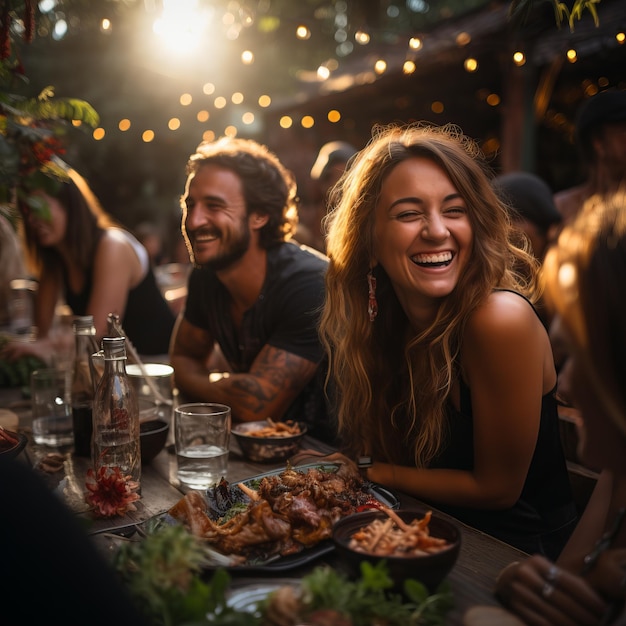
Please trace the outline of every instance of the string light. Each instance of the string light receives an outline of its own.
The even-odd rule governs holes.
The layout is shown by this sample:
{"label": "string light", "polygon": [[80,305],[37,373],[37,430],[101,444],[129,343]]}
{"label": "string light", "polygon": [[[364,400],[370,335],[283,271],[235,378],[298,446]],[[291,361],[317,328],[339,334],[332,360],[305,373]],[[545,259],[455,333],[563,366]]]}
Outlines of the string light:
{"label": "string light", "polygon": [[303,25],[299,25],[296,29],[296,37],[301,40],[308,40],[311,36],[311,32],[309,28],[307,26]]}
{"label": "string light", "polygon": [[469,57],[464,61],[464,67],[466,71],[471,73],[477,71],[478,67],[478,62],[475,58]]}
{"label": "string light", "polygon": [[[347,10],[343,9],[345,2],[335,3],[336,15],[334,37],[336,42],[340,44],[336,50],[338,58],[352,52],[352,45],[343,48],[343,43],[348,43],[349,28]],[[250,26],[254,20],[252,15],[237,17],[234,11],[224,14],[222,23],[228,27],[236,27],[237,33],[244,27]],[[340,63],[337,59],[330,59],[319,66],[316,73],[319,81],[327,80]],[[609,85],[610,81],[605,77],[598,80],[598,86],[589,84],[583,88],[587,97]],[[360,45],[368,45],[372,39],[370,35],[365,29],[359,29],[354,32],[353,40]],[[354,84],[367,84],[375,81],[376,77],[370,70],[353,77]],[[312,38],[312,30],[303,23],[296,27],[295,36],[302,41]],[[464,30],[453,37],[457,46],[468,46],[472,41],[472,36]],[[519,68],[527,63],[527,59],[525,53],[519,50],[512,53],[512,63]],[[464,60],[464,67],[467,72],[476,72],[480,68],[476,58],[469,56]],[[482,98],[488,105],[495,107],[501,104],[500,95],[490,92]],[[402,71],[406,76],[415,73],[417,69],[415,60],[407,59],[402,66]],[[379,58],[374,65],[374,73],[379,76],[385,73],[388,68],[385,58]],[[254,52],[248,49],[241,52],[241,61],[245,66],[255,62]],[[251,110],[241,114],[241,121],[248,126],[254,124],[256,117],[255,112]],[[411,50],[416,51],[424,47],[421,38],[414,36],[409,39],[408,45]],[[316,124],[313,115],[303,115],[299,124],[304,128],[311,128]],[[258,107],[269,108],[273,99],[265,93],[257,98]],[[326,115],[328,122],[336,123],[342,119],[340,112],[332,108]],[[291,127],[295,121],[288,115],[283,115],[279,121],[280,127],[286,129]],[[234,92],[230,98],[233,104],[240,105],[246,99],[243,92]],[[213,106],[217,109],[224,109],[228,103],[227,98],[219,96],[214,99]],[[204,95],[213,95],[217,89],[213,83],[208,82],[201,87]],[[200,110],[196,116],[198,122],[205,123],[211,118],[208,110]],[[131,128],[131,120],[124,118],[118,122],[119,131],[126,132]],[[183,123],[179,118],[171,118],[167,124],[171,131],[182,127]],[[190,93],[180,95],[179,101],[182,106],[189,106],[194,99]],[[439,101],[432,101],[431,110],[436,114],[444,113],[444,104]],[[114,24],[105,17],[100,23],[100,30],[110,32]],[[574,64],[578,59],[576,50],[572,48],[565,53],[568,61]],[[143,142],[151,142],[155,137],[155,132],[147,129],[142,135]],[[93,133],[94,139],[99,141],[105,137],[105,128],[98,128]],[[615,34],[615,40],[620,44],[626,43],[626,33],[620,31]],[[236,135],[238,131],[235,125],[230,125],[223,131]],[[273,30],[277,29],[281,22],[274,20]]]}

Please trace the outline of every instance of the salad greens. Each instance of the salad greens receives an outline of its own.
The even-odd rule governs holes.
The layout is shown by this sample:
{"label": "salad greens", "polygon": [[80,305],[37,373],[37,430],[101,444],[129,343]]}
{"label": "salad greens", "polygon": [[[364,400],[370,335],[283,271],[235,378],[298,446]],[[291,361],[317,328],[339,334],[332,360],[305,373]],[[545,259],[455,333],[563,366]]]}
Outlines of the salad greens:
{"label": "salad greens", "polygon": [[[123,543],[114,558],[114,566],[138,606],[154,626],[204,626],[210,624],[225,626],[261,626],[264,622],[262,616],[271,598],[261,603],[255,615],[229,607],[227,600],[231,576],[223,569],[217,569],[211,579],[207,580],[202,576],[207,547],[181,525],[169,525],[158,521],[149,523],[146,528],[146,536],[140,541]],[[415,580],[406,580],[404,586],[404,595],[391,593],[392,583],[384,562],[374,566],[363,562],[360,578],[354,581],[328,566],[320,566],[301,579],[303,618],[319,610],[329,609],[346,617],[353,626],[436,626],[444,623],[445,614],[452,606],[452,594],[445,581],[434,594],[430,595],[423,584]]]}

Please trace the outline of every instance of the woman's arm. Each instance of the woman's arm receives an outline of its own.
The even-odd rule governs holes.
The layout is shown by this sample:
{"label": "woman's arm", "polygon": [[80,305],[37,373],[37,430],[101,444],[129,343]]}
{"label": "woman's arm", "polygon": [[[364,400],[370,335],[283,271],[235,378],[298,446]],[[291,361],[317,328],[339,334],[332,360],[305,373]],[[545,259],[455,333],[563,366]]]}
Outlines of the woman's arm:
{"label": "woman's arm", "polygon": [[377,463],[368,471],[368,477],[372,480],[421,498],[450,505],[489,509],[502,509],[510,507],[519,499],[534,452],[539,430],[542,398],[556,383],[549,340],[545,329],[528,303],[517,295],[507,292],[496,292],[471,316],[461,345],[462,373],[471,389],[475,464],[473,471],[410,468]]}

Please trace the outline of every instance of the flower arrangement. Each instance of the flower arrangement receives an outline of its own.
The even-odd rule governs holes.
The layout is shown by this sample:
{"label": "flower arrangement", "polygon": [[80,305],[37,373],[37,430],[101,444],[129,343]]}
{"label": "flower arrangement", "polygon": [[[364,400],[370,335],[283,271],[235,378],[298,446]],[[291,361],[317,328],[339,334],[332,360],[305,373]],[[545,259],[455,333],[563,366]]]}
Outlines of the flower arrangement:
{"label": "flower arrangement", "polygon": [[28,196],[33,189],[42,189],[47,192],[54,192],[60,181],[67,180],[67,167],[60,158],[64,154],[63,139],[68,126],[85,124],[93,128],[99,124],[99,116],[90,104],[80,99],[68,98],[54,98],[54,87],[46,87],[35,98],[12,93],[16,80],[27,82],[22,65],[17,56],[14,43],[20,37],[26,42],[31,41],[34,33],[35,13],[33,2],[20,0],[0,0],[0,215],[5,215],[14,225],[19,216],[16,207],[16,199],[23,200],[29,210],[45,215],[48,206],[35,196]]}
{"label": "flower arrangement", "polygon": [[93,469],[87,470],[86,490],[85,501],[93,507],[94,514],[98,517],[109,517],[117,515],[122,515],[128,512],[137,510],[134,504],[141,497],[136,491],[139,485],[117,467],[102,466],[95,473]]}

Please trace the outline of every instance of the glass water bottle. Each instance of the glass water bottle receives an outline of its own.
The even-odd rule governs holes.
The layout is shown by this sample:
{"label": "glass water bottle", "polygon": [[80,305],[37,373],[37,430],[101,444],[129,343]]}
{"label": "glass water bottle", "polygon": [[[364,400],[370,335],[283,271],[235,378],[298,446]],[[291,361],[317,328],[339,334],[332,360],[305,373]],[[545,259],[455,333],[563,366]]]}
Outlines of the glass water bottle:
{"label": "glass water bottle", "polygon": [[75,353],[71,389],[71,400],[74,441],[74,451],[77,456],[86,457],[91,457],[92,422],[92,415],[94,392],[94,383],[92,378],[91,355],[98,350],[95,334],[93,315],[75,317],[73,321],[73,328],[75,339]]}
{"label": "glass water bottle", "polygon": [[96,475],[101,467],[109,467],[114,470],[118,469],[126,477],[140,485],[141,471],[138,400],[135,391],[128,378],[125,367],[126,357],[125,337],[105,337],[102,341],[104,357],[104,372],[96,390],[93,408],[93,441],[92,456]]}

